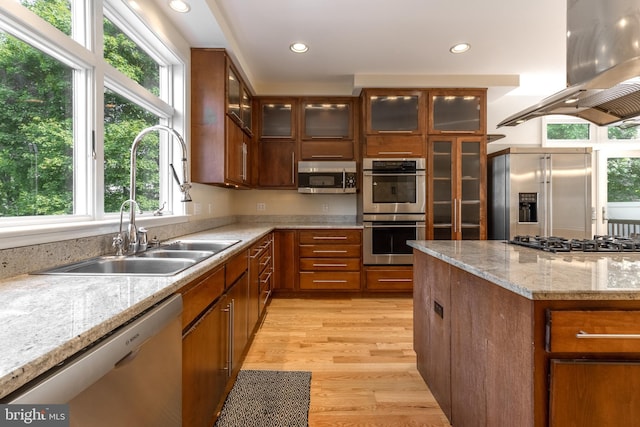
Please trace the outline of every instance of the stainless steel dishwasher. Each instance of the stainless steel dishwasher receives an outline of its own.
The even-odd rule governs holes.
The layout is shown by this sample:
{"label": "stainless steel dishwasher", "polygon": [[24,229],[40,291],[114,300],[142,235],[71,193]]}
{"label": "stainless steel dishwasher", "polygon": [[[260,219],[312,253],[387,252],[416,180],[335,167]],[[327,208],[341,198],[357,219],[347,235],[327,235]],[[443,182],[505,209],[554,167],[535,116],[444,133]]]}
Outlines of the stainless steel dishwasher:
{"label": "stainless steel dishwasher", "polygon": [[182,362],[181,328],[182,296],[175,295],[158,304],[52,370],[3,399],[0,403],[31,404],[46,404],[69,403],[70,426],[112,427],[181,426],[182,392],[181,382]]}

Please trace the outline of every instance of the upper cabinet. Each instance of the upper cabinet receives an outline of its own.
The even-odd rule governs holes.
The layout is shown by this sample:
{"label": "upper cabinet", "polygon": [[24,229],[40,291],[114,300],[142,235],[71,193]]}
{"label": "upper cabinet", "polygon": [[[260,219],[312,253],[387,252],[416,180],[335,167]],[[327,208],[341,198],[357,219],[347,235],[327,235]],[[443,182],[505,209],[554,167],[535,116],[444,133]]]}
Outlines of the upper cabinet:
{"label": "upper cabinet", "polygon": [[403,90],[367,89],[364,97],[365,111],[365,131],[367,135],[386,134],[416,134],[420,135],[424,133],[424,92],[417,90]]}
{"label": "upper cabinet", "polygon": [[191,49],[191,111],[192,115],[191,148],[191,174],[194,182],[235,187],[250,187],[249,161],[252,144],[251,107],[251,95],[224,49]]}
{"label": "upper cabinet", "polygon": [[301,138],[301,159],[306,160],[354,160],[355,151],[354,124],[356,116],[354,98],[303,98],[300,104]]}
{"label": "upper cabinet", "polygon": [[451,133],[481,135],[486,134],[486,90],[482,89],[435,89],[429,91],[429,102],[428,109],[429,113],[428,128],[428,134],[442,134]]}
{"label": "upper cabinet", "polygon": [[425,92],[421,90],[397,89],[365,89],[362,94],[363,116],[363,130],[365,137],[364,157],[425,157],[425,131],[426,123]]}
{"label": "upper cabinet", "polygon": [[242,127],[249,136],[253,136],[253,129],[252,125],[253,121],[253,99],[248,89],[243,86],[241,93],[241,106],[240,115],[241,119]]}
{"label": "upper cabinet", "polygon": [[292,189],[297,188],[297,174],[298,146],[296,138],[297,132],[297,111],[298,103],[295,98],[258,98],[257,104],[259,111],[258,130],[258,159],[257,163],[258,177],[258,186],[262,188],[273,188]]}
{"label": "upper cabinet", "polygon": [[282,140],[296,140],[297,131],[297,103],[295,99],[280,98],[276,99],[263,99],[259,100],[260,116],[259,124],[260,132],[259,136],[261,140],[271,139]]}

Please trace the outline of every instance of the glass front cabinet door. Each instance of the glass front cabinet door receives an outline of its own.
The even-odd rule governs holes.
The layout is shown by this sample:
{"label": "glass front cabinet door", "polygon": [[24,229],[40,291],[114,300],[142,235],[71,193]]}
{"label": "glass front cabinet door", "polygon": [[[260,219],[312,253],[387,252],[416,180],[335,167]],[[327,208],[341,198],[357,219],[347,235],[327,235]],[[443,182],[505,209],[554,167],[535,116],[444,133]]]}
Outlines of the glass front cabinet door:
{"label": "glass front cabinet door", "polygon": [[310,98],[301,100],[301,158],[307,160],[350,160],[354,158],[354,104],[353,99],[343,98],[314,99]]}
{"label": "glass front cabinet door", "polygon": [[472,240],[486,239],[486,200],[484,188],[486,187],[486,150],[483,137],[448,137],[430,137],[428,143],[429,162],[431,166],[428,180],[427,239],[455,240],[468,239]]}
{"label": "glass front cabinet door", "polygon": [[450,133],[482,135],[486,133],[486,91],[483,89],[472,90],[468,89],[449,89],[445,90],[429,90],[429,134],[452,134]]}

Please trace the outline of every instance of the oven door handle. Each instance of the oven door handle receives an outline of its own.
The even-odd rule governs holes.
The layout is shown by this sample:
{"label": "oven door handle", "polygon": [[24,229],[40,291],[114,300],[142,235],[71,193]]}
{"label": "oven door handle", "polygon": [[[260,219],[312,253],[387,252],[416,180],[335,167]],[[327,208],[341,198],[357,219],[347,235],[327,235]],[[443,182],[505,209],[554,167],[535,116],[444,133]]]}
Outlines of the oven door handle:
{"label": "oven door handle", "polygon": [[364,223],[364,228],[414,228],[412,227],[419,228],[425,228],[425,224],[407,224],[399,225],[389,224],[381,225],[383,224],[378,225],[374,224],[368,224]]}
{"label": "oven door handle", "polygon": [[416,171],[410,171],[404,172],[400,171],[396,171],[384,173],[379,172],[363,171],[363,176],[382,176],[386,177],[393,176],[404,176],[402,177],[411,176],[425,176],[425,170],[418,170]]}

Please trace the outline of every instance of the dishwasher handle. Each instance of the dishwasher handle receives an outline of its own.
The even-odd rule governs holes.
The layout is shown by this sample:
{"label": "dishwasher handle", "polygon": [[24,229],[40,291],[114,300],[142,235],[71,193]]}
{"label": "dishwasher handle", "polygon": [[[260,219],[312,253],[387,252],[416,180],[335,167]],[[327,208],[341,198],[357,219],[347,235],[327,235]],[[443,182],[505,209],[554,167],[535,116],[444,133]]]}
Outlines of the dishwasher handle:
{"label": "dishwasher handle", "polygon": [[2,399],[1,403],[25,404],[39,404],[46,403],[50,404],[67,403],[83,391],[115,368],[118,363],[137,353],[138,349],[147,341],[159,332],[182,313],[182,296],[178,294],[167,299],[146,311],[133,320],[110,333],[94,344],[82,350],[47,373],[6,397]]}

